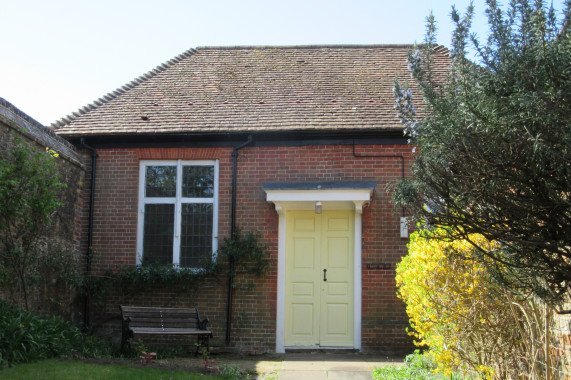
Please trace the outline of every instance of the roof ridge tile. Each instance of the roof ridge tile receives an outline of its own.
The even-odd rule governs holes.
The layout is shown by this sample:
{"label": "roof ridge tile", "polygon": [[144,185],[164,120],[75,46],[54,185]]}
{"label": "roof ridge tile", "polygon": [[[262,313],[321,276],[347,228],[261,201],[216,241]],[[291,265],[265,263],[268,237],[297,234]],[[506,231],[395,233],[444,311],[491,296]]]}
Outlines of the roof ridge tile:
{"label": "roof ridge tile", "polygon": [[269,49],[269,50],[276,49],[322,49],[326,48],[337,49],[349,49],[353,48],[357,49],[376,48],[395,48],[412,47],[415,45],[411,43],[412,44],[325,44],[321,45],[319,44],[297,45],[246,45],[224,46],[201,46],[196,48],[196,50],[246,50]]}

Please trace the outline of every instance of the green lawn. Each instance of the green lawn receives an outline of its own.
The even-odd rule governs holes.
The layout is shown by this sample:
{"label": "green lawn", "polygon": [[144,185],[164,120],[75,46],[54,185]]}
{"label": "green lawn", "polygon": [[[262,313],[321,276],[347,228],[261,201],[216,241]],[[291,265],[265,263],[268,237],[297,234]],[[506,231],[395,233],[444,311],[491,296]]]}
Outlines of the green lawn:
{"label": "green lawn", "polygon": [[27,380],[86,380],[95,379],[148,380],[176,380],[180,379],[191,380],[199,380],[220,379],[220,377],[196,374],[180,371],[176,372],[151,368],[135,368],[119,365],[106,365],[90,364],[79,361],[63,361],[52,359],[34,363],[17,365],[11,368],[0,370],[0,379]]}

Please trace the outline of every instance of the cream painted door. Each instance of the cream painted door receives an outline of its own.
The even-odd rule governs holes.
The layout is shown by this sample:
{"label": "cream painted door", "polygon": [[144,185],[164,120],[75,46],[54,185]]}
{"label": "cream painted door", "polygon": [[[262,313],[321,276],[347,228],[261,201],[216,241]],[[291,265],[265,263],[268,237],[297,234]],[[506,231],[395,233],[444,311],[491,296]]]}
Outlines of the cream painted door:
{"label": "cream painted door", "polygon": [[353,211],[325,211],[321,214],[316,214],[312,211],[291,211],[286,214],[286,278],[284,342],[286,347],[353,347],[353,262],[354,216]]}

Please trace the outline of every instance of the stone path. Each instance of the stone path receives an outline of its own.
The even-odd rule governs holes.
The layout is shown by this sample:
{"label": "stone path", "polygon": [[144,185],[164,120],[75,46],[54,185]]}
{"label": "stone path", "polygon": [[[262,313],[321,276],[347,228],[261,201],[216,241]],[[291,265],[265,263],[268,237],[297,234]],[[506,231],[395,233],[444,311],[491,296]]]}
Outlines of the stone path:
{"label": "stone path", "polygon": [[[250,364],[250,368],[260,374],[257,379],[280,380],[321,380],[325,379],[334,380],[348,379],[357,380],[368,380],[372,379],[372,372],[374,368],[390,365],[397,366],[404,364],[402,358],[395,358],[357,354],[317,353],[309,352],[307,353],[288,353],[274,359],[256,361]],[[243,367],[247,367],[245,363],[241,363]]]}

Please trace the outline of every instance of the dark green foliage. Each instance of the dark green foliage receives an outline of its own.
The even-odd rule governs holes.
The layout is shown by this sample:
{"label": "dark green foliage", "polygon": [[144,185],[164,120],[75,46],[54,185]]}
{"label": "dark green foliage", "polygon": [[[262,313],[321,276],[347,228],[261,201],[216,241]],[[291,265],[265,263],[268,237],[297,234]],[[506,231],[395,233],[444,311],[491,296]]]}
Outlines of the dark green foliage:
{"label": "dark green foliage", "polygon": [[[185,299],[192,299],[195,292],[210,281],[216,281],[225,282],[228,275],[234,276],[238,275],[246,277],[250,275],[261,278],[268,270],[270,262],[266,248],[262,243],[260,234],[249,231],[245,233],[237,230],[234,239],[225,238],[216,255],[216,260],[204,259],[199,268],[188,268],[150,263],[136,266],[122,266],[115,269],[106,271],[102,276],[89,276],[82,279],[78,288],[90,297],[91,302],[100,307],[110,292],[119,289],[123,297],[133,296],[156,290],[167,289],[174,294],[184,295]],[[230,265],[232,260],[235,265]]]}
{"label": "dark green foliage", "polygon": [[191,288],[215,273],[214,270],[198,270],[190,268],[184,268],[168,265],[148,264],[150,265],[129,266],[123,267],[113,272],[108,272],[108,277],[115,282],[114,286],[124,287],[129,286],[142,288],[155,286],[178,287],[184,290]]}
{"label": "dark green foliage", "polygon": [[[72,277],[73,268],[61,274],[61,262],[70,262],[70,254],[57,245],[57,240],[46,237],[47,229],[51,224],[54,213],[62,204],[58,198],[60,190],[66,186],[60,180],[56,160],[57,154],[51,150],[40,151],[25,146],[19,139],[15,139],[13,148],[6,151],[0,161],[0,286],[7,290],[14,300],[28,308],[30,289],[47,272],[57,272],[58,278],[54,278],[55,281]],[[57,259],[66,256],[61,260]]]}
{"label": "dark green foliage", "polygon": [[221,247],[218,251],[218,258],[223,262],[227,262],[234,261],[235,265],[229,268],[231,276],[239,272],[243,274],[249,273],[259,277],[263,275],[268,271],[271,260],[268,257],[266,248],[261,242],[261,234],[251,231],[243,232],[238,229],[235,233],[233,238],[225,238]]}
{"label": "dark green foliage", "polygon": [[[476,245],[479,255],[495,259],[489,269],[496,279],[516,292],[533,292],[552,305],[560,306],[568,295],[571,279],[571,97],[571,52],[570,1],[566,0],[562,18],[558,23],[555,10],[545,8],[542,1],[512,1],[504,13],[495,0],[488,0],[489,35],[486,43],[482,44],[469,33],[473,10],[471,5],[463,18],[454,8],[451,16],[457,28],[453,35],[451,52],[452,64],[449,74],[445,79],[435,73],[432,62],[435,27],[433,19],[429,18],[426,45],[409,56],[411,72],[425,103],[423,119],[417,117],[411,93],[406,86],[396,85],[397,109],[412,143],[421,147],[413,165],[413,179],[401,182],[394,193],[395,204],[407,207],[418,222],[444,228],[448,233],[447,239],[468,239],[469,234],[477,233],[501,243],[501,247],[490,251]],[[478,64],[467,59],[470,46],[477,52]]]}
{"label": "dark green foliage", "polygon": [[73,357],[94,357],[109,356],[118,352],[118,348],[105,340],[85,335],[58,316],[46,316],[42,317],[7,304],[0,300],[0,368],[7,367],[19,363],[23,363],[65,355]]}
{"label": "dark green foliage", "polygon": [[119,291],[121,299],[147,294],[154,291],[167,290],[172,293],[174,299],[178,294],[186,299],[192,299],[195,293],[202,286],[215,279],[221,271],[221,266],[211,261],[201,269],[185,268],[168,265],[164,265],[155,263],[135,266],[122,266],[112,270],[107,270],[101,275],[91,275],[81,278],[77,286],[81,296],[88,298],[96,310],[103,310],[107,297],[114,292]]}

